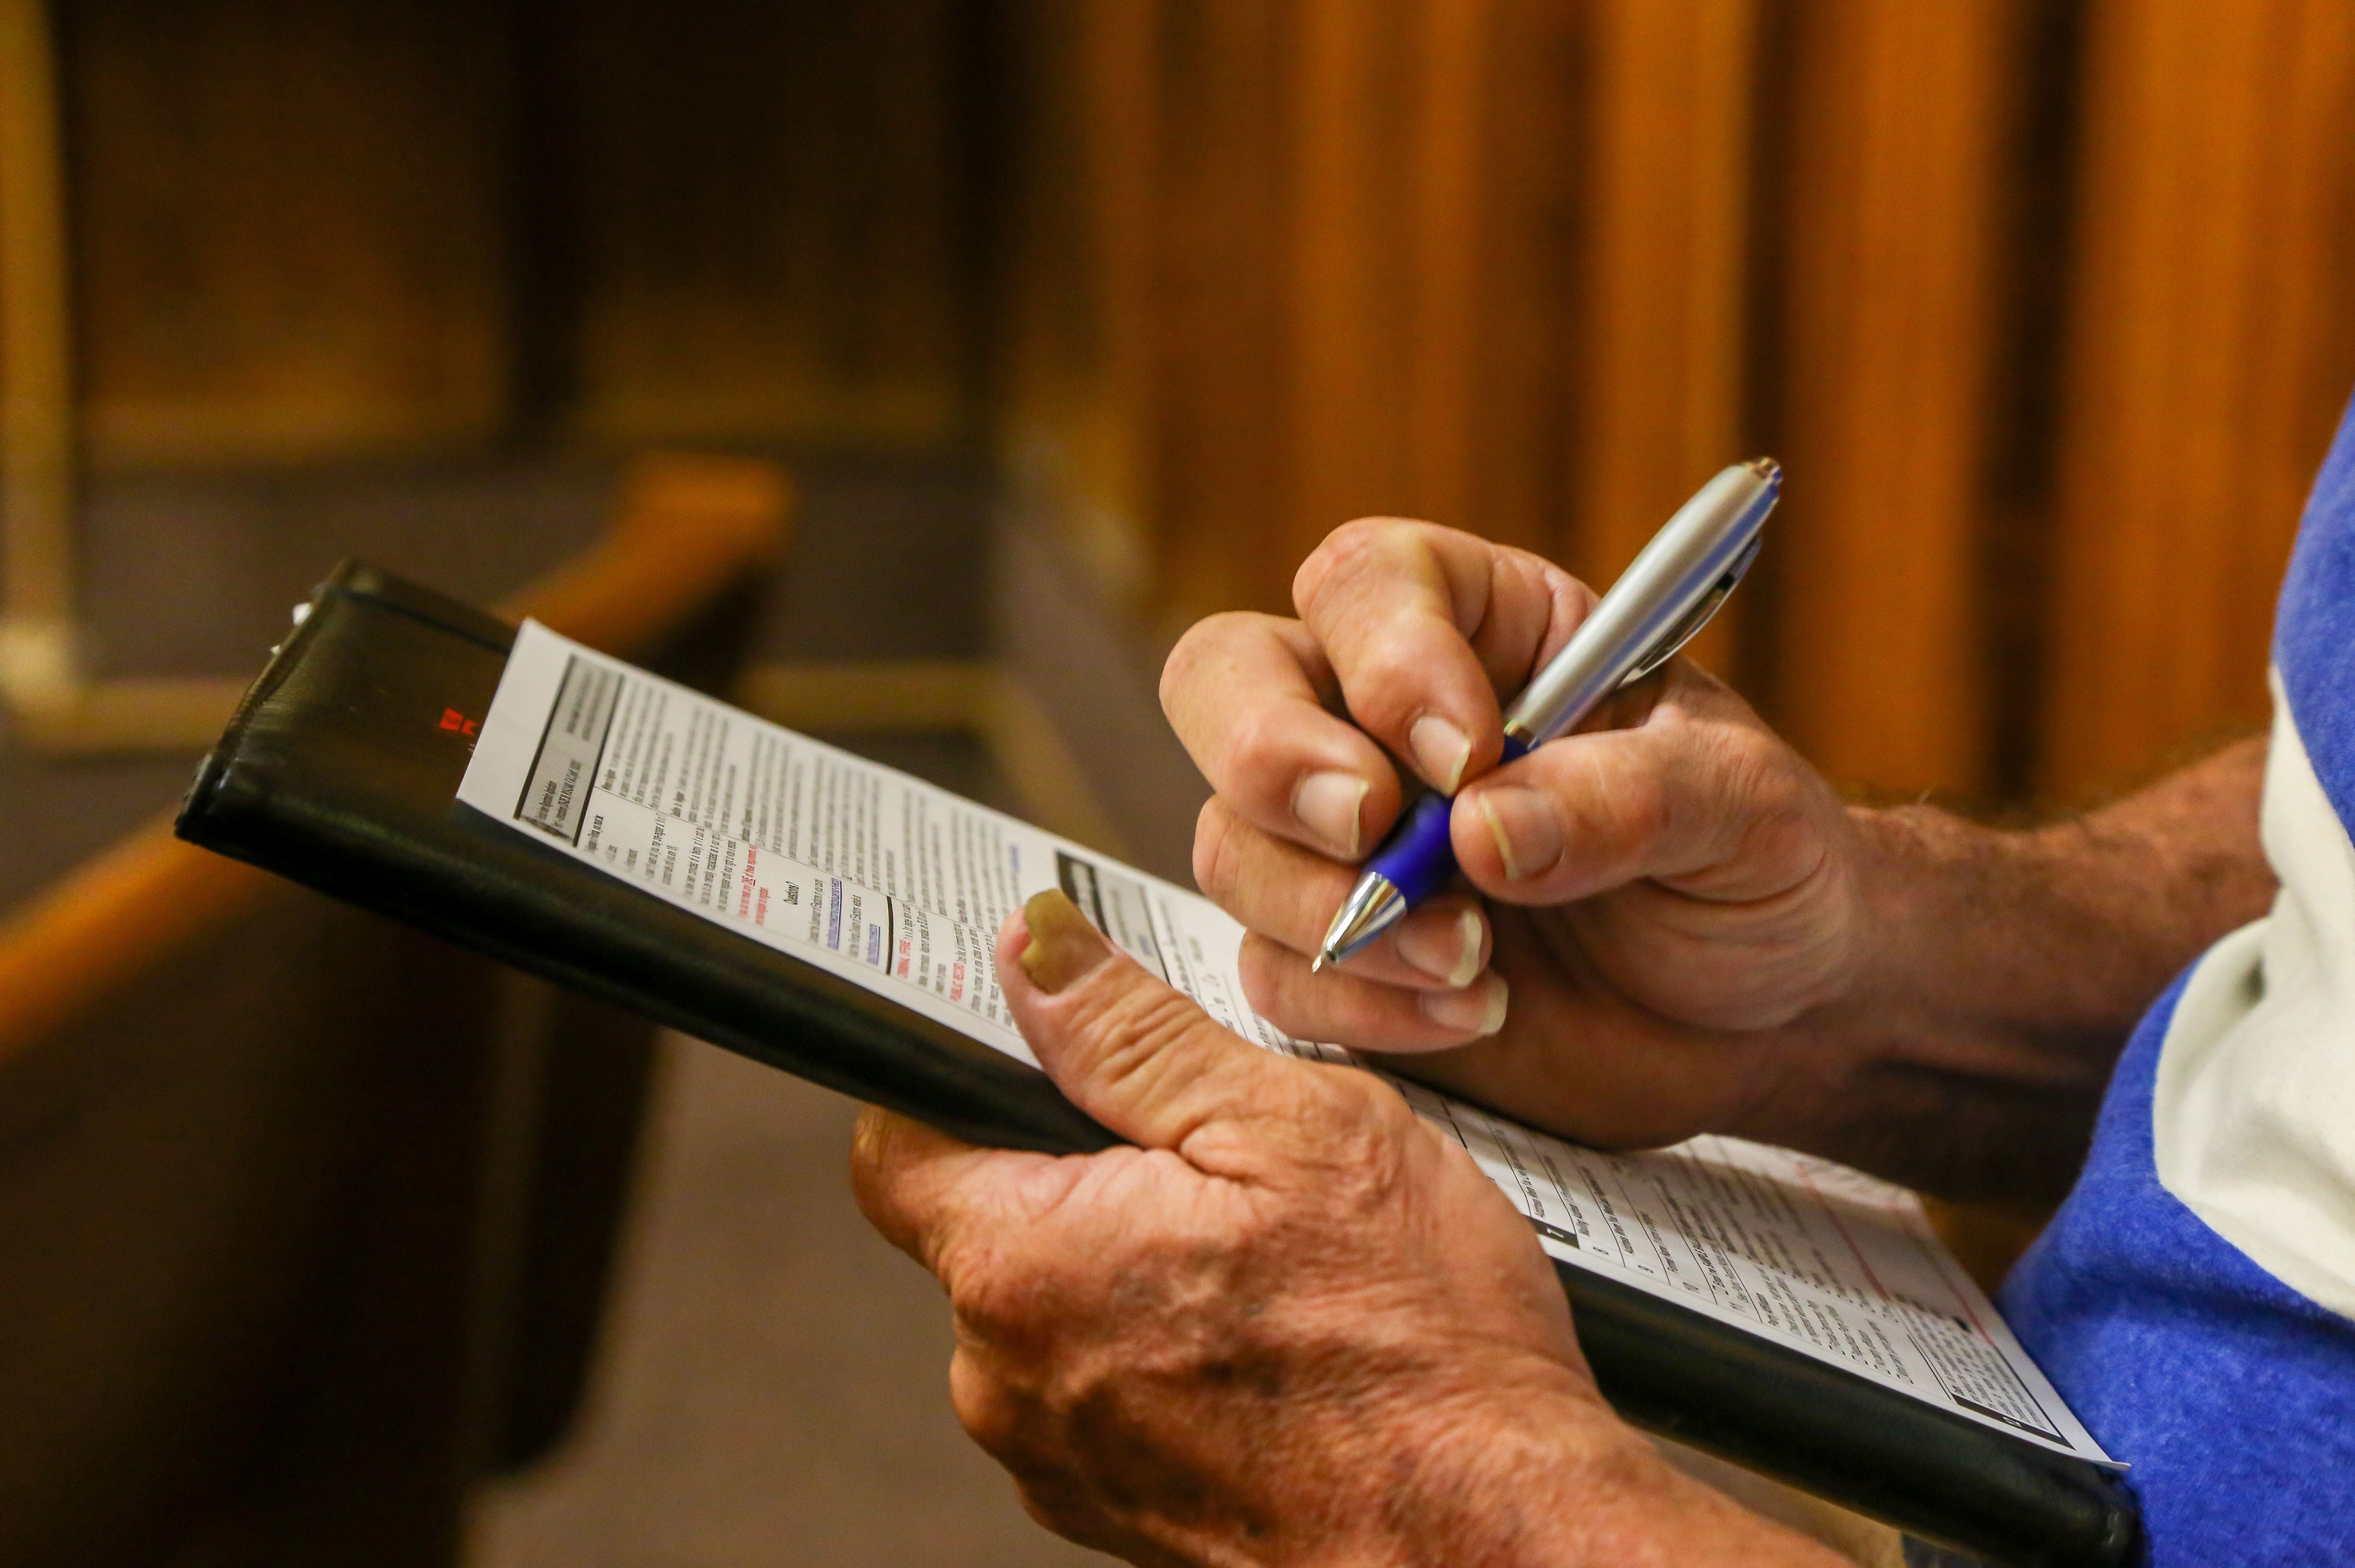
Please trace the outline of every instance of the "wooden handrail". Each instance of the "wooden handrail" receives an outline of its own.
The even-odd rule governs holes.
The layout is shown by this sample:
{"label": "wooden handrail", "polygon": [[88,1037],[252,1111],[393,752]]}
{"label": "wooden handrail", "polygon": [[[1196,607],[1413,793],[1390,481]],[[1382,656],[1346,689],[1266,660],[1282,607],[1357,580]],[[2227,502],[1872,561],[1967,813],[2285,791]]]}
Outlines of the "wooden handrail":
{"label": "wooden handrail", "polygon": [[580,642],[623,656],[643,647],[698,605],[751,570],[779,560],[790,543],[794,499],[790,480],[776,465],[758,460],[659,453],[640,460],[625,478],[614,523],[597,544],[495,607],[510,619],[533,618]]}
{"label": "wooden handrail", "polygon": [[[626,478],[615,521],[599,543],[497,606],[503,615],[535,618],[578,640],[623,656],[642,647],[732,582],[780,558],[790,539],[793,495],[789,480],[775,465],[747,460],[664,455],[642,460]],[[0,927],[0,1065],[71,1022],[85,1008],[130,981],[188,941],[288,886],[272,877],[175,839],[168,812],[133,831],[37,895]]]}

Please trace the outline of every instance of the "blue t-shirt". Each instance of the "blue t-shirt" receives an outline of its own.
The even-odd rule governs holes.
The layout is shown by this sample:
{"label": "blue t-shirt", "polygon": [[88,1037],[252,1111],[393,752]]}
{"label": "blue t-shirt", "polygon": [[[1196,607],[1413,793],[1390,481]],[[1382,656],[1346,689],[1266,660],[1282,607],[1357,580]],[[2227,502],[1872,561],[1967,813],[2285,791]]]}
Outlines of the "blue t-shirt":
{"label": "blue t-shirt", "polygon": [[2153,1568],[2218,1568],[2226,1564],[2355,1564],[2355,1326],[2347,1281],[2355,1280],[2355,855],[2347,835],[2355,819],[2355,409],[2350,411],[2318,482],[2280,601],[2274,649],[2277,719],[2266,786],[2265,845],[2285,888],[2269,920],[2227,939],[2161,997],[2127,1047],[2109,1085],[2084,1172],[2054,1221],[2006,1283],[2001,1303],[2019,1337],[2105,1447],[2130,1467]]}

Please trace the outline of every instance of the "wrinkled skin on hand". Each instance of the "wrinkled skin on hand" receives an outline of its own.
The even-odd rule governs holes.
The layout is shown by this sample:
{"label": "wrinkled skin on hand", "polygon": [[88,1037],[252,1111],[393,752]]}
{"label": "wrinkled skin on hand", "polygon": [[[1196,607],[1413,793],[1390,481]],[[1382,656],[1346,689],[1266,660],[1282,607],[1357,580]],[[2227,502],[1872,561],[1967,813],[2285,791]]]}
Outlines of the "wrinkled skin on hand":
{"label": "wrinkled skin on hand", "polygon": [[[1199,624],[1171,655],[1161,688],[1167,713],[1216,791],[1198,826],[1194,871],[1202,890],[1249,928],[1242,970],[1252,1006],[1288,1033],[1400,1056],[1399,1068],[1586,1142],[1620,1147],[1667,1144],[1704,1130],[1771,1130],[1772,1107],[1807,1060],[1793,1025],[1853,991],[1873,939],[1859,882],[1860,830],[1830,787],[1723,685],[1683,658],[1610,701],[1577,732],[1501,768],[1501,704],[1563,645],[1594,602],[1586,587],[1540,558],[1427,523],[1373,517],[1337,529],[1302,567],[1294,588],[1300,619],[1228,613]],[[1309,961],[1365,858],[1402,809],[1401,768],[1455,796],[1451,831],[1464,881],[1339,968],[1312,974]]]}
{"label": "wrinkled skin on hand", "polygon": [[1394,1092],[1369,1074],[1275,1056],[1241,1040],[1103,943],[1058,892],[1009,919],[996,954],[1004,991],[1026,1038],[1067,1094],[1134,1146],[1066,1157],[978,1149],[880,1111],[862,1118],[852,1161],[860,1205],[884,1233],[941,1278],[955,1314],[952,1396],[967,1430],[1012,1473],[1031,1512],[1059,1532],[1142,1563],[1685,1563],[1721,1543],[1743,1561],[1815,1561],[1810,1549],[1679,1477],[1600,1400],[1575,1341],[1564,1296],[1528,1226],[1459,1147],[1418,1121]]}

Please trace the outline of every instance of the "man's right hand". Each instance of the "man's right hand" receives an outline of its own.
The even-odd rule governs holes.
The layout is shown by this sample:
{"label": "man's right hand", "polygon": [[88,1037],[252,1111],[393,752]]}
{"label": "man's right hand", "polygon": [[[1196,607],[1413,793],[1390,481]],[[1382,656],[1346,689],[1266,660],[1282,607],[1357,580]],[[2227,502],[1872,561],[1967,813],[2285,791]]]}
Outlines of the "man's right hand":
{"label": "man's right hand", "polygon": [[[1859,884],[1860,829],[1827,784],[1718,680],[1683,658],[1610,702],[1591,726],[1500,769],[1501,704],[1554,655],[1595,601],[1586,587],[1540,558],[1427,523],[1376,518],[1341,528],[1306,560],[1294,584],[1299,620],[1226,613],[1194,626],[1170,656],[1161,692],[1169,719],[1216,790],[1198,826],[1194,869],[1202,890],[1249,927],[1242,970],[1253,1006],[1291,1034],[1416,1058],[1405,1070],[1590,1143],[1646,1146],[1748,1125],[1786,1093],[1805,1053],[1784,1047],[1783,1028],[1852,989],[1870,936]],[[1456,792],[1451,830],[1465,888],[1432,901],[1337,971],[1311,974],[1310,959],[1366,856],[1397,818],[1404,800],[1395,758],[1432,788]]]}
{"label": "man's right hand", "polygon": [[[1430,524],[1376,517],[1344,526],[1310,556],[1294,583],[1299,619],[1220,614],[1189,631],[1168,660],[1162,698],[1172,722],[1215,788],[1196,836],[1197,880],[1249,928],[1242,969],[1253,1006],[1293,1034],[1391,1055],[1401,1070],[1581,1140],[1610,1147],[1655,1146],[1704,1131],[1730,1132],[1817,1152],[1949,1197],[2053,1201],[2073,1178],[2102,1087],[2132,1024],[2180,965],[2223,933],[2262,912],[2274,889],[2255,829],[2263,743],[2245,741],[2086,817],[2022,833],[1979,827],[1924,805],[1874,812],[1849,806],[1726,687],[1682,658],[1614,699],[1582,730],[1502,768],[1499,695],[1516,692],[1561,646],[1594,602],[1588,589],[1543,559]],[[1404,802],[1399,768],[1456,795],[1451,831],[1463,880],[1337,971],[1309,971],[1328,921]]]}

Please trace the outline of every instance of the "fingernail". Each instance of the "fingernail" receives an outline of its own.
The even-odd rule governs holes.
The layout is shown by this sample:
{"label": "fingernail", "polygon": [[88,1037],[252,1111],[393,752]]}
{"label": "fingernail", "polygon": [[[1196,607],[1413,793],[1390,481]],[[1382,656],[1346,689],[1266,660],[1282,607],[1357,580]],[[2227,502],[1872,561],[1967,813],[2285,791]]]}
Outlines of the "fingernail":
{"label": "fingernail", "polygon": [[1454,988],[1467,987],[1478,973],[1485,932],[1483,919],[1476,910],[1464,909],[1453,923],[1412,919],[1401,924],[1395,944],[1401,956],[1413,967]]}
{"label": "fingernail", "polygon": [[1098,966],[1112,955],[1109,945],[1060,889],[1049,889],[1031,897],[1024,905],[1024,918],[1029,939],[1018,960],[1036,987],[1050,994],[1058,993]]}
{"label": "fingernail", "polygon": [[1480,976],[1475,984],[1457,990],[1420,993],[1422,1008],[1429,1019],[1450,1030],[1470,1033],[1474,1038],[1485,1038],[1497,1033],[1506,1019],[1509,990],[1504,978],[1492,973]]}
{"label": "fingernail", "polygon": [[1427,714],[1412,722],[1408,738],[1419,769],[1428,782],[1444,794],[1453,795],[1460,784],[1472,745],[1463,730],[1442,717]]}
{"label": "fingernail", "polygon": [[1293,813],[1305,827],[1344,859],[1355,860],[1360,852],[1360,808],[1370,784],[1361,777],[1341,771],[1319,771],[1305,776],[1296,788],[1292,802]]}
{"label": "fingernail", "polygon": [[1476,800],[1509,880],[1521,880],[1545,873],[1561,859],[1564,848],[1560,820],[1550,801],[1538,791],[1520,786],[1501,786],[1481,792]]}

